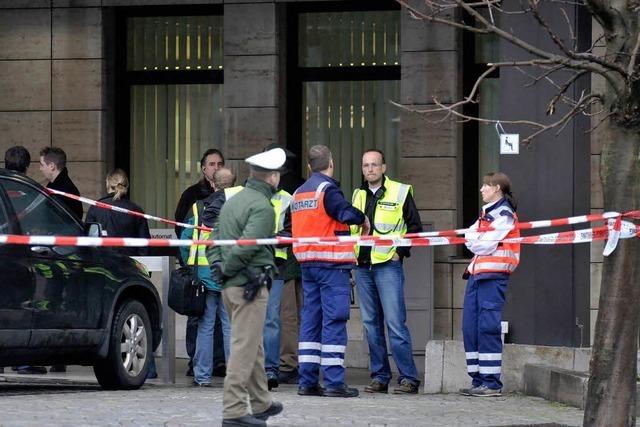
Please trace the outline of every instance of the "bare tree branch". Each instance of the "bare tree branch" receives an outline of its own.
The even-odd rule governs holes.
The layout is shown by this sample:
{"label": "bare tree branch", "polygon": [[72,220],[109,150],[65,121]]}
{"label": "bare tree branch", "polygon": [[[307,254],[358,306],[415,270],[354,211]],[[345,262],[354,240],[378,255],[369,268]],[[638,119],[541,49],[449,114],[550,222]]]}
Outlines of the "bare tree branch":
{"label": "bare tree branch", "polygon": [[630,81],[633,74],[633,69],[634,71],[635,64],[639,49],[640,49],[640,32],[639,32],[637,37],[636,42],[632,51],[627,70],[628,78]]}
{"label": "bare tree branch", "polygon": [[626,79],[626,70],[618,65],[588,53],[574,53],[577,59],[552,53],[539,48],[521,39],[510,32],[503,30],[490,22],[474,7],[462,0],[451,0],[445,3],[437,2],[430,0],[425,0],[425,4],[435,11],[457,6],[464,10],[480,24],[480,28],[430,14],[421,12],[407,3],[407,0],[395,0],[412,13],[417,18],[439,23],[475,33],[484,34],[492,33],[532,54],[541,59],[547,59],[570,68],[585,70],[602,75],[609,83],[616,93],[620,94],[624,92],[621,82],[612,76],[610,71],[615,71]]}

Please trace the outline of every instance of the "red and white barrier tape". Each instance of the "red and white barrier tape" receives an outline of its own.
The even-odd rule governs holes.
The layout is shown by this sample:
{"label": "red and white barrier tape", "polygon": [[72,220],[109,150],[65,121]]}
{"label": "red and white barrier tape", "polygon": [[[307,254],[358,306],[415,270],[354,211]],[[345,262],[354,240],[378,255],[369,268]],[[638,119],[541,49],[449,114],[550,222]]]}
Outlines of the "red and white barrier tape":
{"label": "red and white barrier tape", "polygon": [[[461,237],[430,237],[409,239],[402,237],[382,237],[376,241],[353,236],[340,236],[336,238],[290,238],[280,237],[260,239],[214,240],[151,239],[137,238],[116,238],[49,236],[0,235],[0,244],[11,244],[57,246],[92,246],[115,247],[173,247],[197,245],[214,246],[280,245],[284,244],[301,243],[350,245],[357,243],[370,246],[374,245],[379,246],[438,246],[456,244],[462,244],[469,240]],[[606,240],[615,226],[611,224],[594,228],[524,237],[503,239],[502,242],[527,244],[546,245],[583,243],[601,240]],[[628,221],[620,221],[619,238],[626,239],[640,236],[640,227]]]}
{"label": "red and white barrier tape", "polygon": [[[622,214],[617,212],[607,212],[599,214],[584,215],[554,219],[524,222],[520,222],[517,227],[519,230],[542,228],[577,224],[612,219],[620,217],[635,219],[640,219],[640,211],[631,211]],[[51,189],[47,189],[50,193],[64,196],[88,204],[102,208],[145,218],[151,220],[179,226],[185,228],[194,228],[205,231],[211,231],[211,228],[203,226],[196,226],[130,210],[57,190]],[[471,230],[468,228],[414,233],[407,233],[403,238],[418,238],[462,235]],[[487,227],[479,231],[510,230],[511,228],[502,229],[498,228]],[[377,240],[377,236],[370,236],[370,240]]]}
{"label": "red and white barrier tape", "polygon": [[191,224],[183,223],[147,214],[140,212],[127,209],[83,197],[53,189],[46,188],[47,191],[53,194],[61,195],[81,202],[87,204],[101,208],[147,219],[178,226],[185,228],[196,228],[203,231],[211,231],[211,228],[202,226],[195,226]]}

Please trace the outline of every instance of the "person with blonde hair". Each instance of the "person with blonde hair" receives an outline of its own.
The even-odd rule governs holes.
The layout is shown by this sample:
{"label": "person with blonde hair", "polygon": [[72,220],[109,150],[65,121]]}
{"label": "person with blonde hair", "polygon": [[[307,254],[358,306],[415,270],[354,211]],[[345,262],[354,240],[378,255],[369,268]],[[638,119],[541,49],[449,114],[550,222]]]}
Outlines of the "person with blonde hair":
{"label": "person with blonde hair", "polygon": [[[127,237],[150,238],[149,228],[146,219],[140,217],[93,206],[88,209],[85,221],[88,222],[100,223],[105,234],[106,232],[106,237]],[[143,212],[142,208],[128,199],[129,181],[126,173],[121,169],[115,169],[107,175],[106,182],[107,195],[98,200],[104,203],[134,211]],[[117,248],[121,253],[129,255],[146,255],[146,248]]]}

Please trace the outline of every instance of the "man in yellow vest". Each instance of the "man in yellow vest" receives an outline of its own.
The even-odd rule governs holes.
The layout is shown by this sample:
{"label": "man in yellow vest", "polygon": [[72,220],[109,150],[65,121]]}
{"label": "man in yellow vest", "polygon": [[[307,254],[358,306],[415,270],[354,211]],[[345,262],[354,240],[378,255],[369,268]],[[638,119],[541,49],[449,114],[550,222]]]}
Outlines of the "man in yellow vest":
{"label": "man in yellow vest", "polygon": [[[410,247],[375,246],[371,247],[355,245],[357,266],[354,271],[362,319],[366,332],[370,355],[371,383],[363,389],[367,393],[387,393],[391,375],[384,329],[386,323],[393,358],[399,371],[398,386],[394,389],[394,393],[416,394],[420,383],[412,353],[412,346],[410,334],[406,324],[406,309],[404,299],[404,277],[402,265],[403,258],[410,256]],[[412,195],[412,187],[392,180],[385,176],[386,166],[383,151],[372,149],[364,152],[362,159],[362,170],[364,177],[362,186],[354,190],[352,203],[354,207],[364,212],[371,224],[370,234],[378,236],[402,235],[422,231],[420,217]],[[358,230],[352,229],[353,234],[358,234]]]}
{"label": "man in yellow vest", "polygon": [[[265,367],[268,383],[268,391],[279,386],[278,380],[280,361],[280,305],[284,286],[283,273],[280,267],[287,261],[289,249],[285,247],[281,248],[275,247],[275,264],[280,268],[276,277],[272,282],[267,303],[267,310],[263,334],[264,338]],[[224,203],[242,190],[244,186],[235,186],[235,176],[227,169],[223,168],[215,173],[216,187],[224,190],[218,191],[211,195],[205,200],[206,208],[203,216],[205,225],[213,228]],[[290,216],[288,212],[292,197],[289,193],[280,188],[270,199],[274,209],[275,217],[275,225],[274,234],[290,236]],[[226,180],[220,188],[217,183],[221,179]],[[209,251],[210,255],[216,251]],[[221,176],[222,172],[226,175]]]}
{"label": "man in yellow vest", "polygon": [[[222,301],[221,290],[221,284],[216,282],[211,276],[209,263],[206,257],[206,245],[193,245],[188,248],[180,247],[182,258],[187,260],[187,265],[196,267],[199,279],[204,283],[207,290],[206,304],[204,314],[197,318],[197,330],[193,361],[194,380],[193,385],[203,387],[210,387],[212,382],[212,376],[214,369],[215,350],[222,347],[224,354],[223,359],[229,361],[231,327],[229,318]],[[205,225],[204,219],[208,198],[196,201],[191,208],[191,214],[187,216],[186,222],[193,225]],[[235,178],[230,170],[226,168],[221,168],[214,173],[214,182],[217,189],[222,191],[233,184]],[[210,238],[210,232],[187,228],[182,229],[181,239],[205,240]],[[216,318],[221,322],[221,334],[215,334],[215,328]]]}

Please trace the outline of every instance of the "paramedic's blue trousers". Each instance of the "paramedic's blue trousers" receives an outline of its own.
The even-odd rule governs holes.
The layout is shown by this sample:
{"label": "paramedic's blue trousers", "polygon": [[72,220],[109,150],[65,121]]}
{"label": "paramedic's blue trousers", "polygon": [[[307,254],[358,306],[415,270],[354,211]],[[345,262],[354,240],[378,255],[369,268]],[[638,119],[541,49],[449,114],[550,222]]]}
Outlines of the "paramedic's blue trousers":
{"label": "paramedic's blue trousers", "polygon": [[471,276],[468,281],[465,293],[463,316],[463,335],[468,373],[472,380],[472,387],[483,385],[491,389],[502,389],[502,383],[500,379],[502,356],[501,325],[502,312],[505,300],[505,294],[509,276],[505,274],[493,274],[489,276],[477,277]]}
{"label": "paramedic's blue trousers", "polygon": [[319,369],[322,365],[324,382],[327,389],[334,389],[344,386],[344,355],[347,342],[346,324],[349,317],[351,291],[349,270],[302,266],[302,275],[304,300],[301,316],[299,343],[299,387],[312,387],[318,385],[319,377]]}

